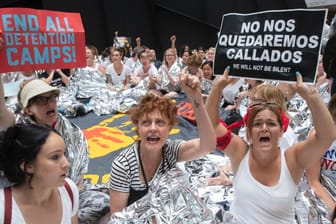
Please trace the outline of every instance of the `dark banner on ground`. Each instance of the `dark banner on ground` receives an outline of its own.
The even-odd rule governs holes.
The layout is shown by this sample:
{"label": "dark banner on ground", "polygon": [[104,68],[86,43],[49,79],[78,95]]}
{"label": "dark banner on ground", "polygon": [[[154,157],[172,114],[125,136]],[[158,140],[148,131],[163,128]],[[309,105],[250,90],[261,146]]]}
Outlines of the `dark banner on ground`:
{"label": "dark banner on ground", "polygon": [[[90,159],[88,173],[83,177],[91,183],[96,184],[107,183],[113,159],[124,149],[130,146],[137,138],[136,134],[134,130],[134,126],[130,120],[128,115],[120,113],[116,114],[97,116],[92,112],[80,117],[70,118],[71,121],[76,124],[82,129],[85,136],[86,136],[89,147],[89,153]],[[178,123],[170,132],[169,138],[174,139],[179,139],[187,140],[199,137],[198,136],[198,131],[194,117],[194,112],[191,105],[185,98],[177,99],[178,115]]]}
{"label": "dark banner on ground", "polygon": [[214,67],[214,73],[218,75],[222,74],[227,65],[231,67],[230,75],[233,76],[249,78],[295,82],[296,78],[295,72],[299,71],[303,76],[303,81],[309,83],[314,83],[316,78],[316,73],[321,47],[322,32],[325,24],[327,13],[327,9],[296,9],[292,10],[277,10],[246,14],[237,14],[235,13],[225,14],[222,19],[221,29],[216,47],[216,51]]}
{"label": "dark banner on ground", "polygon": [[67,68],[82,67],[86,66],[85,51],[85,34],[80,15],[79,13],[69,13],[45,10],[38,10],[23,8],[2,8],[0,11],[0,34],[5,43],[3,48],[0,52],[0,59],[1,63],[0,72],[5,72],[31,70]]}

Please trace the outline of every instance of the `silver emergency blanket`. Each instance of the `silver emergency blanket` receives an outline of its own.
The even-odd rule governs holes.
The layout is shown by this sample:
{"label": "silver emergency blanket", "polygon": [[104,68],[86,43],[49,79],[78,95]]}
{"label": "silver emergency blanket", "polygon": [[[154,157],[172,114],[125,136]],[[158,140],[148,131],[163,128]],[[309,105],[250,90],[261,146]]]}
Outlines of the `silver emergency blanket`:
{"label": "silver emergency blanket", "polygon": [[59,111],[67,117],[74,117],[85,114],[92,111],[98,116],[107,114],[120,113],[118,112],[124,113],[137,103],[140,97],[147,93],[147,88],[144,82],[140,83],[137,87],[122,91],[114,91],[110,90],[103,75],[101,75],[97,70],[85,68],[87,69],[79,69],[72,79],[69,86],[62,88],[58,104]]}
{"label": "silver emergency blanket", "polygon": [[[218,174],[218,166],[224,165],[215,161],[211,157],[207,156],[197,160],[184,163],[181,170],[172,170],[155,181],[148,195],[126,208],[122,212],[116,213],[111,217],[110,223],[236,223],[234,218],[230,211],[230,207],[234,198],[234,191],[232,186],[207,186],[206,182],[206,178],[213,177]],[[295,199],[295,215],[297,224],[326,224],[331,223],[328,209],[324,203],[320,200],[308,185],[305,178],[302,178],[297,195]],[[305,139],[313,125],[310,111],[305,102],[298,94],[288,100],[288,111],[291,117],[291,126],[295,133],[299,136],[299,140]],[[329,101],[330,97],[327,92],[328,88],[324,84],[318,87],[318,91],[325,103]],[[335,192],[335,184],[324,178],[324,182]],[[224,161],[228,158],[223,157]]]}
{"label": "silver emergency blanket", "polygon": [[[68,171],[68,177],[74,181],[75,183],[79,183],[85,173],[87,173],[89,161],[88,147],[86,139],[83,133],[80,128],[76,125],[72,123],[59,113],[55,127],[55,128],[61,135],[64,139],[66,146],[66,156],[69,161],[71,165]],[[25,115],[17,114],[16,119],[16,123],[35,123],[31,118]]]}
{"label": "silver emergency blanket", "polygon": [[231,186],[207,186],[206,178],[216,175],[218,171],[216,163],[207,157],[185,163],[181,163],[175,168],[169,171],[154,181],[147,195],[126,208],[121,212],[114,213],[110,220],[109,224],[134,223],[165,223],[170,224],[179,223],[203,223],[207,224],[218,223],[234,223],[233,216],[227,211],[233,199],[233,192]]}

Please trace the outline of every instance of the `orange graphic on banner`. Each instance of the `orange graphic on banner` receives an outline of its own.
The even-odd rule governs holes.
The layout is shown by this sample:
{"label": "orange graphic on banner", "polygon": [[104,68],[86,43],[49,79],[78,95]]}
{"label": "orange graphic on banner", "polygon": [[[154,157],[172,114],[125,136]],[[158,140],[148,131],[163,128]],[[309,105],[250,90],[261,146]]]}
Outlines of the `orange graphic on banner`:
{"label": "orange graphic on banner", "polygon": [[128,136],[122,131],[116,128],[96,126],[94,126],[82,131],[87,138],[89,149],[89,154],[91,159],[104,156],[112,152],[126,147],[134,142],[133,138]]}
{"label": "orange graphic on banner", "polygon": [[185,118],[194,123],[196,122],[195,115],[192,104],[188,102],[182,101],[177,106],[178,109],[177,114],[180,115]]}

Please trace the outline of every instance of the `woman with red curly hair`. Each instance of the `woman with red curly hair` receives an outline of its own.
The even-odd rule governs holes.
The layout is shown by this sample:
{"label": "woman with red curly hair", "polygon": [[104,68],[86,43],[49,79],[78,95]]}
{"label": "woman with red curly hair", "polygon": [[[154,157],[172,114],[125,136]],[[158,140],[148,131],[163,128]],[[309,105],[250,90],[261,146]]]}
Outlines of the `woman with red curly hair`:
{"label": "woman with red curly hair", "polygon": [[197,159],[215,150],[216,142],[215,133],[204,105],[199,80],[196,76],[183,74],[179,74],[179,83],[185,93],[188,97],[193,106],[198,127],[199,138],[186,141],[180,140],[172,140],[168,139],[169,133],[173,127],[177,120],[177,109],[175,103],[169,99],[152,94],[148,94],[142,97],[138,105],[132,108],[129,112],[130,118],[135,126],[139,139],[132,145],[117,156],[113,161],[111,170],[109,183],[110,193],[110,209],[112,213],[119,211],[136,201],[145,195],[155,178],[165,173],[176,165],[177,162]]}

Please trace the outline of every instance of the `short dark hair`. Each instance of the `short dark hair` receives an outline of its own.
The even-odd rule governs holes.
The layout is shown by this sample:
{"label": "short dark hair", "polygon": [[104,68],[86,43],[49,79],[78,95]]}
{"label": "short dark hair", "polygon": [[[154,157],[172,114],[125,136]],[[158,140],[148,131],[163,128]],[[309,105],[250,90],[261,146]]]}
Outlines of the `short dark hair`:
{"label": "short dark hair", "polygon": [[[29,184],[33,175],[33,174],[26,172],[26,166],[31,162],[35,160],[43,145],[46,143],[47,139],[51,132],[54,132],[60,135],[57,131],[52,128],[48,126],[40,126],[32,124],[16,124],[5,131],[1,133],[0,148],[0,170],[2,170],[9,181],[15,184],[22,184],[28,176],[29,178]],[[19,165],[24,161],[24,169],[22,170]]]}

